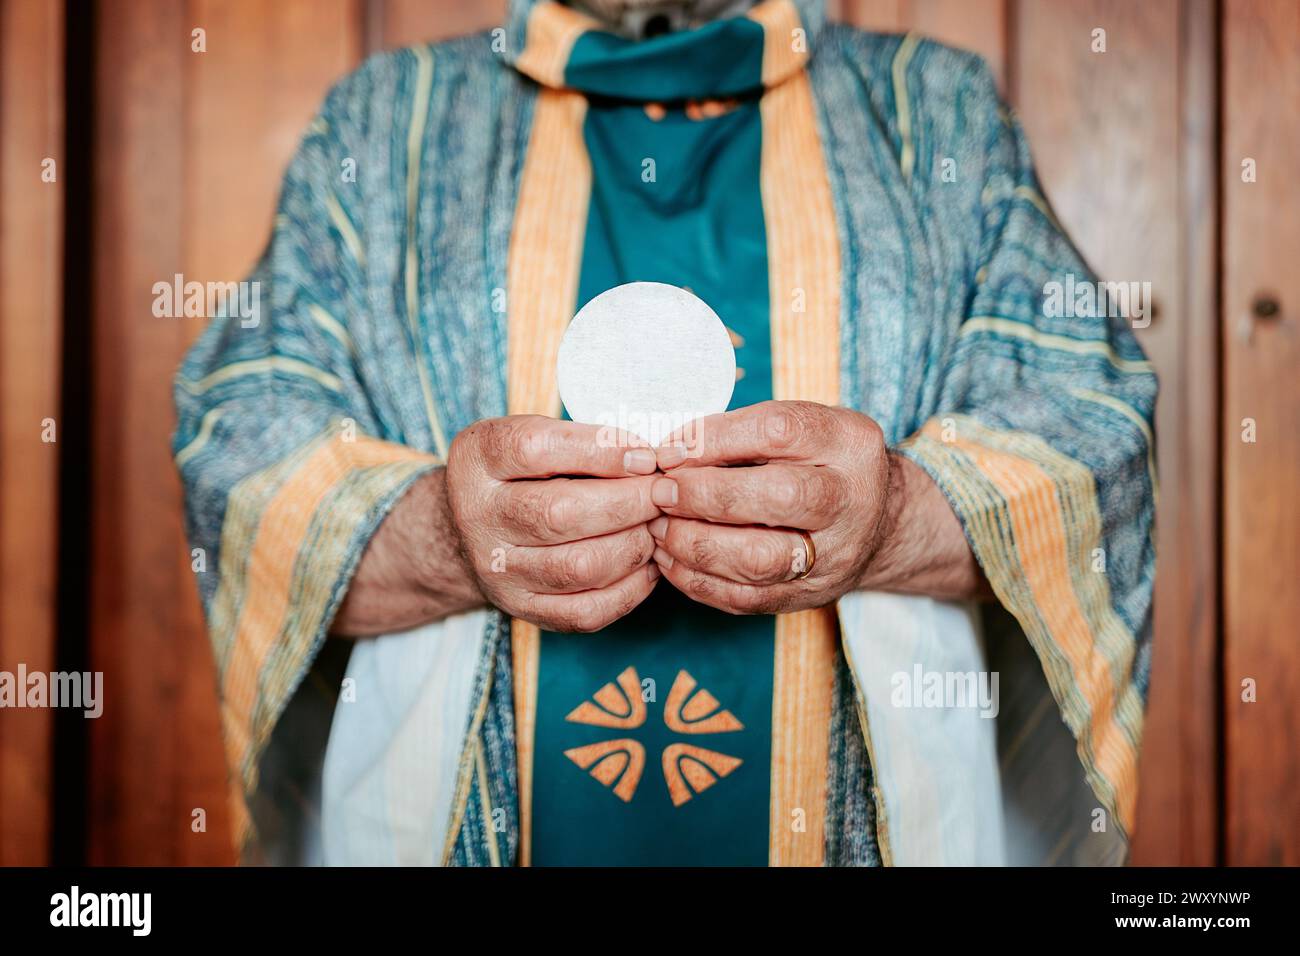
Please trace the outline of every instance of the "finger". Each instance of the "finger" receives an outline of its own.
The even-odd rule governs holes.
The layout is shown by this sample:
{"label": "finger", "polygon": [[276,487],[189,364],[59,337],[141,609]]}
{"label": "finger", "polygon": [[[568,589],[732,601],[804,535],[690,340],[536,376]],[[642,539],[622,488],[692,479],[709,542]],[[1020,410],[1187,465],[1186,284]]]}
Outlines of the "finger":
{"label": "finger", "polygon": [[516,546],[537,546],[554,545],[624,530],[649,521],[660,512],[651,499],[652,478],[648,477],[602,479],[558,479],[511,482],[497,489],[498,500],[496,505],[504,531]]}
{"label": "finger", "polygon": [[752,524],[808,530],[819,530],[830,526],[836,519],[850,492],[839,473],[825,466],[772,463],[753,467],[708,467],[677,469],[671,476],[652,479],[652,502],[667,514],[729,524]]}
{"label": "finger", "polygon": [[806,558],[805,542],[797,532],[759,527],[725,525],[690,519],[664,517],[652,523],[656,544],[676,562],[683,563],[694,569],[743,584],[768,585],[792,580],[802,572]]}
{"label": "finger", "polygon": [[720,464],[759,463],[775,460],[820,460],[820,453],[829,444],[833,444],[838,428],[833,408],[811,402],[769,401],[697,420],[674,433],[656,449],[658,465],[664,471],[684,465],[695,467]]}
{"label": "finger", "polygon": [[807,606],[805,596],[794,583],[769,586],[743,584],[676,562],[662,563],[659,557],[660,552],[656,552],[656,563],[670,583],[685,595],[700,603],[734,614],[768,614],[781,613]]}
{"label": "finger", "polygon": [[490,475],[502,480],[547,478],[562,475],[575,475],[612,478],[653,473],[657,466],[653,452],[644,440],[620,430],[531,415],[485,420],[470,427],[481,431],[479,438],[486,467]]}
{"label": "finger", "polygon": [[534,593],[529,599],[525,618],[547,629],[562,632],[593,632],[609,625],[632,611],[651,593],[660,575],[659,567],[651,563],[644,567],[636,569],[608,587],[567,595]]}
{"label": "finger", "polygon": [[543,547],[521,547],[510,550],[506,557],[506,569],[527,589],[534,592],[565,594],[607,587],[649,562],[654,550],[654,541],[644,524],[624,531],[565,544]]}

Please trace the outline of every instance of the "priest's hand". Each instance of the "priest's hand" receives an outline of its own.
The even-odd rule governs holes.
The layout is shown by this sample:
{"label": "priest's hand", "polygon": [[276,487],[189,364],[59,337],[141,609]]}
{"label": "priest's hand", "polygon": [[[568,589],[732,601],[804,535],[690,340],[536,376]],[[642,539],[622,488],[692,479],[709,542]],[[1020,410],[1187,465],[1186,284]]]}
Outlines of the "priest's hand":
{"label": "priest's hand", "polygon": [[652,591],[660,571],[651,560],[654,545],[646,523],[660,513],[650,499],[656,456],[646,444],[621,432],[613,437],[607,429],[537,416],[513,416],[476,422],[460,433],[450,448],[446,477],[447,501],[468,571],[486,600],[508,613],[553,631],[597,631],[630,612]]}
{"label": "priest's hand", "polygon": [[653,558],[673,585],[699,602],[733,613],[779,613],[829,605],[851,589],[868,588],[955,598],[978,595],[982,580],[958,520],[937,486],[913,463],[889,452],[877,422],[853,410],[807,402],[773,401],[702,419],[691,427],[689,444],[670,440],[656,451],[664,476],[654,480],[653,501],[665,514],[649,524],[657,546]]}

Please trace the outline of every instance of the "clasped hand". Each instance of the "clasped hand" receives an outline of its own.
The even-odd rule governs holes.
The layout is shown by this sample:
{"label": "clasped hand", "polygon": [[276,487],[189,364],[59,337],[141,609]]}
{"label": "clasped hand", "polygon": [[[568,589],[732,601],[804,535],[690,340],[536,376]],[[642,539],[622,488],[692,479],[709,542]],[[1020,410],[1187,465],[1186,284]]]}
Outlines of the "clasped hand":
{"label": "clasped hand", "polygon": [[[701,419],[656,449],[627,434],[539,416],[514,416],[477,422],[458,435],[449,454],[446,486],[450,510],[468,567],[485,597],[506,612],[554,631],[595,631],[629,613],[653,590],[660,575],[694,600],[731,613],[778,613],[828,605],[858,585],[886,530],[891,462],[878,424],[856,411],[806,402],[772,401]],[[807,550],[802,531],[812,539],[815,562],[806,569]]]}

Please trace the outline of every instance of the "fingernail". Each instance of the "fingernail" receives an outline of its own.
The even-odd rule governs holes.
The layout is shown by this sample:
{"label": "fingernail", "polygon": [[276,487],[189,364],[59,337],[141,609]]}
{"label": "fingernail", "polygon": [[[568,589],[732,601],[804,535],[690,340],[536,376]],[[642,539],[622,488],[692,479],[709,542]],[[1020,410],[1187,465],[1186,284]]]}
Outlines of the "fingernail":
{"label": "fingernail", "polygon": [[647,573],[649,580],[653,582],[661,576],[661,572],[659,566],[652,562],[647,567]]}
{"label": "fingernail", "polygon": [[687,449],[682,445],[675,444],[663,446],[657,449],[657,461],[660,468],[667,469],[677,466],[687,459]]}
{"label": "fingernail", "polygon": [[653,555],[656,564],[666,569],[671,568],[674,562],[673,557],[667,552],[661,548],[656,548]]}
{"label": "fingernail", "polygon": [[624,470],[630,473],[646,475],[653,473],[658,466],[655,454],[651,449],[638,448],[627,451],[624,456],[623,462]]}
{"label": "fingernail", "polygon": [[668,518],[662,515],[655,519],[648,524],[649,531],[656,540],[662,540],[665,538],[668,525]]}
{"label": "fingernail", "polygon": [[672,507],[676,505],[678,500],[678,489],[675,481],[665,478],[655,480],[652,486],[652,502],[659,507]]}

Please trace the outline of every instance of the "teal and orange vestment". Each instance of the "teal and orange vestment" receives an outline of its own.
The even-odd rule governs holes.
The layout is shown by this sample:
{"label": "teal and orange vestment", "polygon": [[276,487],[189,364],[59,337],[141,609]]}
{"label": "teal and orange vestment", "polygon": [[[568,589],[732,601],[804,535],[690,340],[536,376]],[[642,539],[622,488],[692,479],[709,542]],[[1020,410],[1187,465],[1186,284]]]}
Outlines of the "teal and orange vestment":
{"label": "teal and orange vestment", "polygon": [[[480,35],[378,55],[334,87],[286,174],[271,242],[251,278],[261,284],[260,322],[214,319],[178,372],[176,449],[192,542],[209,556],[199,582],[217,662],[237,840],[250,859],[322,863],[842,865],[1121,861],[1131,832],[1151,643],[1154,374],[1122,317],[1045,309],[1047,287],[1094,280],[1042,196],[1023,135],[979,57],[910,36],[881,36],[826,22],[815,0],[764,0],[741,15],[634,42],[551,0],[514,0],[506,26]],[[457,431],[486,416],[559,413],[554,356],[568,319],[601,290],[638,279],[689,287],[723,317],[737,350],[736,407],[775,397],[844,405],[866,414],[945,491],[998,601],[984,607],[857,591],[828,608],[788,615],[732,617],[691,602],[663,580],[644,605],[597,635],[554,635],[488,608],[339,650],[326,634],[367,541],[412,480],[441,464]],[[913,674],[970,679],[999,675],[996,712],[898,690]]]}

